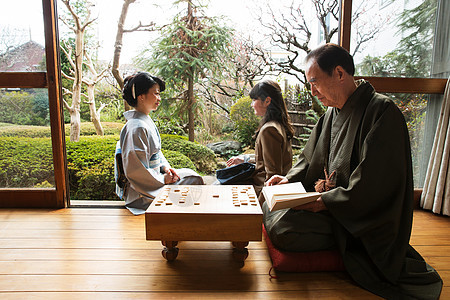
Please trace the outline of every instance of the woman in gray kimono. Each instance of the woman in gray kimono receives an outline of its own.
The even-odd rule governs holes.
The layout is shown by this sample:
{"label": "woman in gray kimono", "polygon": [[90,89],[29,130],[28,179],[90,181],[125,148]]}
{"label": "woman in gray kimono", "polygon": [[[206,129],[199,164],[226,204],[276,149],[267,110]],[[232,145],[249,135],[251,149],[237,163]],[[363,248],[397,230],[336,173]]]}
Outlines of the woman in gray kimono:
{"label": "woman in gray kimono", "polygon": [[203,184],[203,178],[191,169],[182,169],[176,170],[172,168],[161,151],[161,140],[159,131],[148,113],[157,109],[161,101],[160,94],[165,88],[165,83],[162,79],[145,72],[140,72],[125,79],[123,91],[123,97],[133,109],[124,113],[127,122],[121,131],[120,140],[117,146],[121,151],[124,174],[127,180],[124,186],[122,197],[126,203],[126,207],[134,214],[143,214],[147,208],[165,184],[184,184],[188,185]]}

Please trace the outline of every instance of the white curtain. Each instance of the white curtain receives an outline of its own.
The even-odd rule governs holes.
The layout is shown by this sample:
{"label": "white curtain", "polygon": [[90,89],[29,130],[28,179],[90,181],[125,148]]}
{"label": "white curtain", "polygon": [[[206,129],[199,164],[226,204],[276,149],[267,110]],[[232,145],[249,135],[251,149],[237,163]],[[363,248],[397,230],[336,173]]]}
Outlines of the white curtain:
{"label": "white curtain", "polygon": [[442,214],[450,216],[450,126],[449,122],[450,114],[450,77],[447,82],[442,105],[431,154],[425,179],[424,186],[420,203],[420,206],[425,209],[431,210],[435,213]]}

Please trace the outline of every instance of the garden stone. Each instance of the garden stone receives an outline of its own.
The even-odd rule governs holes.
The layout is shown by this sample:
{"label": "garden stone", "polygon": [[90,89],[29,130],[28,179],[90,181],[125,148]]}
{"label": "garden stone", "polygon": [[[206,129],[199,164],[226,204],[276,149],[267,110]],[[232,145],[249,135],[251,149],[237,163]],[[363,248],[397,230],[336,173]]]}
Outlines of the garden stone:
{"label": "garden stone", "polygon": [[216,154],[223,156],[232,151],[241,151],[242,145],[240,142],[234,141],[220,141],[222,142],[218,142],[205,145],[210,149]]}

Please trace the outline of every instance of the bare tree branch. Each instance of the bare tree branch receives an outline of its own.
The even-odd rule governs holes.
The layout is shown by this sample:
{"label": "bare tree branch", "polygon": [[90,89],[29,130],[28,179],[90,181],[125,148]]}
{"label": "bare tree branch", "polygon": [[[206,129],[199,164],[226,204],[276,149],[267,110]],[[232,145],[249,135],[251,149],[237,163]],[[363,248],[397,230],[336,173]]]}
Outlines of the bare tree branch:
{"label": "bare tree branch", "polygon": [[67,79],[72,80],[72,81],[76,79],[75,78],[66,74],[64,71],[61,71],[62,76]]}
{"label": "bare tree branch", "polygon": [[139,24],[134,27],[135,28],[128,29],[124,29],[123,32],[125,33],[141,31],[149,31],[151,32],[156,30],[155,23],[153,22],[147,25],[143,25],[140,21]]}
{"label": "bare tree branch", "polygon": [[[63,47],[60,47],[61,49],[64,53],[65,54],[68,61],[72,68],[75,69],[75,63],[73,59],[72,58],[72,52],[73,50],[71,46],[63,41],[62,40]],[[67,48],[68,50],[65,49]]]}

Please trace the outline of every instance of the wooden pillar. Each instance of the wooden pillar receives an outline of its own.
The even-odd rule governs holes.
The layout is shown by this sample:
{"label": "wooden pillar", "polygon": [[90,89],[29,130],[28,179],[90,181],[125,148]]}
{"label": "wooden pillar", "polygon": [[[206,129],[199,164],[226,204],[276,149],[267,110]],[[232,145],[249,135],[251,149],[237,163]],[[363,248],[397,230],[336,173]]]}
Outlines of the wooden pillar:
{"label": "wooden pillar", "polygon": [[339,45],[346,49],[350,51],[351,30],[352,10],[352,0],[341,0],[340,7],[340,16],[339,23],[340,21],[339,30]]}
{"label": "wooden pillar", "polygon": [[67,170],[67,163],[65,157],[65,138],[63,116],[61,77],[59,48],[57,6],[56,0],[42,0],[43,6],[45,41],[47,76],[49,104],[50,122],[52,140],[52,144],[54,171],[56,190],[56,206],[60,208],[66,206],[68,198]]}

